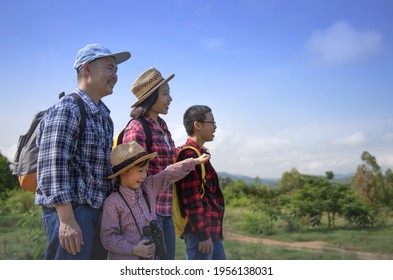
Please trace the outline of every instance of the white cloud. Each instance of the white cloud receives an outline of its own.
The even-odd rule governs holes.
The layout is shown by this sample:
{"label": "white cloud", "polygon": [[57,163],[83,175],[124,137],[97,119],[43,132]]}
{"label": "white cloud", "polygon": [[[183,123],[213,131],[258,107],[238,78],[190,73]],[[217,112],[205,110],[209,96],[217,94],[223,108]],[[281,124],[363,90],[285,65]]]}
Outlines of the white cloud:
{"label": "white cloud", "polygon": [[1,147],[0,150],[3,156],[7,157],[10,162],[13,162],[14,158],[17,148],[17,144],[14,144],[9,147],[5,148]]}
{"label": "white cloud", "polygon": [[388,168],[393,169],[393,154],[391,153],[389,154],[385,154],[379,155],[376,157],[378,162],[381,166],[382,168],[386,170]]}
{"label": "white cloud", "polygon": [[393,141],[393,132],[389,133],[386,133],[385,136],[385,140],[391,142]]}
{"label": "white cloud", "polygon": [[322,155],[317,155],[314,159],[300,163],[297,169],[300,173],[316,175],[324,175],[326,171],[345,170],[349,170],[353,172],[356,166],[356,160],[353,158],[345,158],[345,155],[343,158],[339,158],[336,153],[331,156],[324,155],[324,159],[318,159],[317,157]]}
{"label": "white cloud", "polygon": [[207,39],[200,42],[203,47],[207,50],[209,51],[213,51],[220,50],[222,48],[223,44],[223,40],[219,38],[215,38],[211,39]]}
{"label": "white cloud", "polygon": [[359,132],[356,132],[352,134],[344,137],[332,140],[332,143],[335,144],[340,145],[357,146],[365,143],[366,141],[365,137],[364,137],[363,133]]}
{"label": "white cloud", "polygon": [[382,37],[378,32],[370,30],[357,30],[345,21],[340,21],[335,23],[325,30],[320,30],[314,31],[310,38],[306,42],[306,50],[316,62],[327,64],[338,64],[355,62],[370,57],[379,53],[382,49]]}

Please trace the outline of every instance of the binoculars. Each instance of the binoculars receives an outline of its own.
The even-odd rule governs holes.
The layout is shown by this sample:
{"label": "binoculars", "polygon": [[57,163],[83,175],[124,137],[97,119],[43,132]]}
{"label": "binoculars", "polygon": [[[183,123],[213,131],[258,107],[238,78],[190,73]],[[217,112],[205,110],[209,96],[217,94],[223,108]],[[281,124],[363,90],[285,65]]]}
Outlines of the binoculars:
{"label": "binoculars", "polygon": [[148,240],[149,240],[149,244],[150,244],[154,243],[156,248],[155,255],[161,258],[165,257],[167,253],[167,249],[165,243],[163,230],[161,229],[157,220],[152,220],[149,225],[144,227],[143,230],[143,239]]}

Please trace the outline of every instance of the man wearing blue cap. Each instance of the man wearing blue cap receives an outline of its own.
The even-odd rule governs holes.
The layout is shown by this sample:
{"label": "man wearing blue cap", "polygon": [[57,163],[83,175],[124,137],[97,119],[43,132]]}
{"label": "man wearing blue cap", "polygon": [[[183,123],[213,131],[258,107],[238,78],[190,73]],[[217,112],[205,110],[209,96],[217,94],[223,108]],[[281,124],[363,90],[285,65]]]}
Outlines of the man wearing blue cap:
{"label": "man wearing blue cap", "polygon": [[105,96],[112,94],[115,85],[117,81],[117,65],[129,59],[132,54],[125,52],[112,54],[107,48],[97,44],[90,44],[79,50],[74,65],[77,72],[78,82],[75,93],[80,96],[84,103],[86,114],[86,126],[83,132],[79,134],[81,114],[76,100],[68,95],[62,98],[52,107],[48,111],[45,117],[40,124],[36,142],[39,147],[37,167],[37,187],[35,203],[43,207],[43,222],[47,239],[47,247],[45,253],[45,259],[106,259],[106,253],[101,244],[99,237],[99,225],[103,201],[113,189],[113,183],[106,178],[112,174],[111,164],[109,160],[111,151],[114,127],[109,110],[101,100]]}

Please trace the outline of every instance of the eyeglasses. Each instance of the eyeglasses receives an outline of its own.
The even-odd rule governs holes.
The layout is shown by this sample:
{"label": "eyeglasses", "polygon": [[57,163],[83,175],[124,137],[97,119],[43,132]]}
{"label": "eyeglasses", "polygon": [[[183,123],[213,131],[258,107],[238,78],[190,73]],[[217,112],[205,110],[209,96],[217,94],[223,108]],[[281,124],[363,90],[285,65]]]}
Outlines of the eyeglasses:
{"label": "eyeglasses", "polygon": [[214,121],[198,121],[201,123],[210,123],[216,125],[216,122]]}

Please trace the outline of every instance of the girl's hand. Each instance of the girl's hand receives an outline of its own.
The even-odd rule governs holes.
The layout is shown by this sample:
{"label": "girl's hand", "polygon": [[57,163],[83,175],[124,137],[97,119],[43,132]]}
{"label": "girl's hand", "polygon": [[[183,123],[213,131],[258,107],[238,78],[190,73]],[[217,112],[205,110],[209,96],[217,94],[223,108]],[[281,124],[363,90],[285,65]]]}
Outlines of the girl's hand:
{"label": "girl's hand", "polygon": [[210,154],[205,153],[203,154],[199,157],[195,159],[194,158],[195,165],[197,165],[203,163],[204,163],[210,160],[211,156]]}
{"label": "girl's hand", "polygon": [[155,249],[155,243],[149,244],[150,242],[148,240],[142,239],[138,244],[133,247],[133,251],[132,254],[135,255],[139,256],[144,258],[151,259],[154,257]]}

